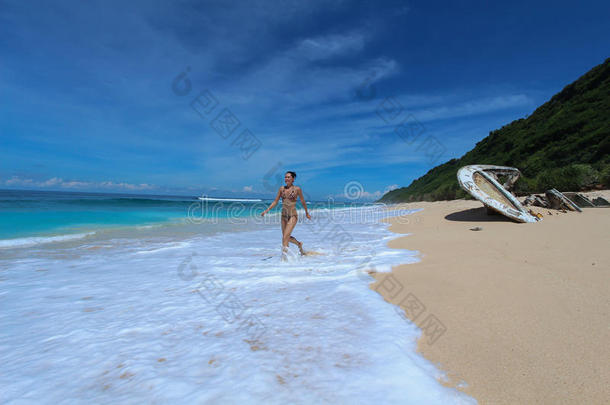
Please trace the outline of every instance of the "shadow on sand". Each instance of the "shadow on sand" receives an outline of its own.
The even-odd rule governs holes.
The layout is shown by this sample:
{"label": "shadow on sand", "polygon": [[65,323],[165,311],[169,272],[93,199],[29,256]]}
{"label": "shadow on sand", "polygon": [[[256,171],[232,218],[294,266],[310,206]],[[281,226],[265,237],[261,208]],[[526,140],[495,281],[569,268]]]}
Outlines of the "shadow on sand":
{"label": "shadow on sand", "polygon": [[489,215],[485,207],[481,207],[479,208],[474,208],[460,211],[449,214],[445,216],[445,219],[450,221],[473,222],[515,222],[500,214],[493,212]]}

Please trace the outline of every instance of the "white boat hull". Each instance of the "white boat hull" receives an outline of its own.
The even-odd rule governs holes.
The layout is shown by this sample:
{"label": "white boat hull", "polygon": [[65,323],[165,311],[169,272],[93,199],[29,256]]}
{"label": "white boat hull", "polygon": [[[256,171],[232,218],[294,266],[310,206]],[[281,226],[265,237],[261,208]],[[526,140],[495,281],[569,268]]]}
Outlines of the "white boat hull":
{"label": "white boat hull", "polygon": [[513,176],[512,184],[520,174],[518,169],[509,167],[488,165],[471,165],[460,168],[457,174],[458,181],[461,187],[475,198],[481,202],[488,208],[518,222],[527,223],[537,222],[540,219],[532,215],[526,210],[516,198],[497,181],[494,174]]}

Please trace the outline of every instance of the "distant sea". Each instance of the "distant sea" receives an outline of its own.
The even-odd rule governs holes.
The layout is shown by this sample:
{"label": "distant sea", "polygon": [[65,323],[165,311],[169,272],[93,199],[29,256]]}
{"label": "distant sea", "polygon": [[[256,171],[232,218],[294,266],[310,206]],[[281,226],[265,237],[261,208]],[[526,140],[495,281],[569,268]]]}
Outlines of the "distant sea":
{"label": "distant sea", "polygon": [[[88,193],[70,192],[7,190],[0,190],[0,246],[10,246],[11,242],[5,241],[12,238],[15,245],[27,242],[16,238],[38,237],[41,244],[46,236],[54,238],[103,230],[158,225],[189,225],[206,224],[197,231],[204,231],[212,223],[221,222],[230,223],[231,219],[257,217],[273,201],[248,198],[228,198],[218,197],[203,201],[197,196],[180,196]],[[365,206],[365,203],[341,203],[318,201],[310,203],[310,211],[321,208],[328,209]],[[281,202],[270,214],[277,213],[281,208]],[[298,207],[302,207],[299,200]]]}
{"label": "distant sea", "polygon": [[[189,209],[192,204],[199,202],[197,196],[170,196],[60,192],[5,190],[0,190],[0,239],[37,236],[54,236],[86,232],[115,227],[123,227],[187,222]],[[229,202],[215,201],[206,203],[208,209],[195,212],[199,216],[209,216],[226,217],[229,212],[222,207],[228,207]],[[235,216],[248,215],[248,206],[244,211],[235,213]],[[254,203],[244,202],[248,204],[252,207]]]}

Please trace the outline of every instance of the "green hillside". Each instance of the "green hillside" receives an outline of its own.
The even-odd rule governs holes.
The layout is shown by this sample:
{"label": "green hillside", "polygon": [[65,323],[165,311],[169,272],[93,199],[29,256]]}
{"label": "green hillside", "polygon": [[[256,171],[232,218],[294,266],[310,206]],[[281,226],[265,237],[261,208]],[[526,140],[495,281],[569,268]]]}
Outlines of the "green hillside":
{"label": "green hillside", "polygon": [[457,170],[464,165],[477,164],[491,164],[517,167],[523,174],[516,184],[516,193],[542,192],[553,187],[561,191],[577,191],[603,186],[610,189],[610,58],[603,63],[595,67],[550,99],[527,118],[517,120],[492,132],[472,149],[459,159],[453,159],[432,169],[423,176],[415,180],[408,186],[388,192],[378,201],[385,202],[445,200],[466,197],[466,193],[461,190],[456,179]]}

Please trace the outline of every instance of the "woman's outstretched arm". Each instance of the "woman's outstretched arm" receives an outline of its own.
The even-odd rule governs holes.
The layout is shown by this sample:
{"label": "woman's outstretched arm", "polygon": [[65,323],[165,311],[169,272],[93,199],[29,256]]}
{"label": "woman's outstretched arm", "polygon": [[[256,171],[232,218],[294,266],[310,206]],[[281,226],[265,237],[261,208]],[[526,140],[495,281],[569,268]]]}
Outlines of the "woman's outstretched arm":
{"label": "woman's outstretched arm", "polygon": [[303,196],[302,190],[300,187],[299,190],[298,194],[305,211],[307,219],[311,219],[311,216],[309,215],[307,205]]}
{"label": "woman's outstretched arm", "polygon": [[281,188],[283,187],[280,187],[276,196],[275,200],[271,203],[269,207],[261,213],[261,216],[263,216],[268,212],[274,207],[276,206],[279,200],[281,193]]}

